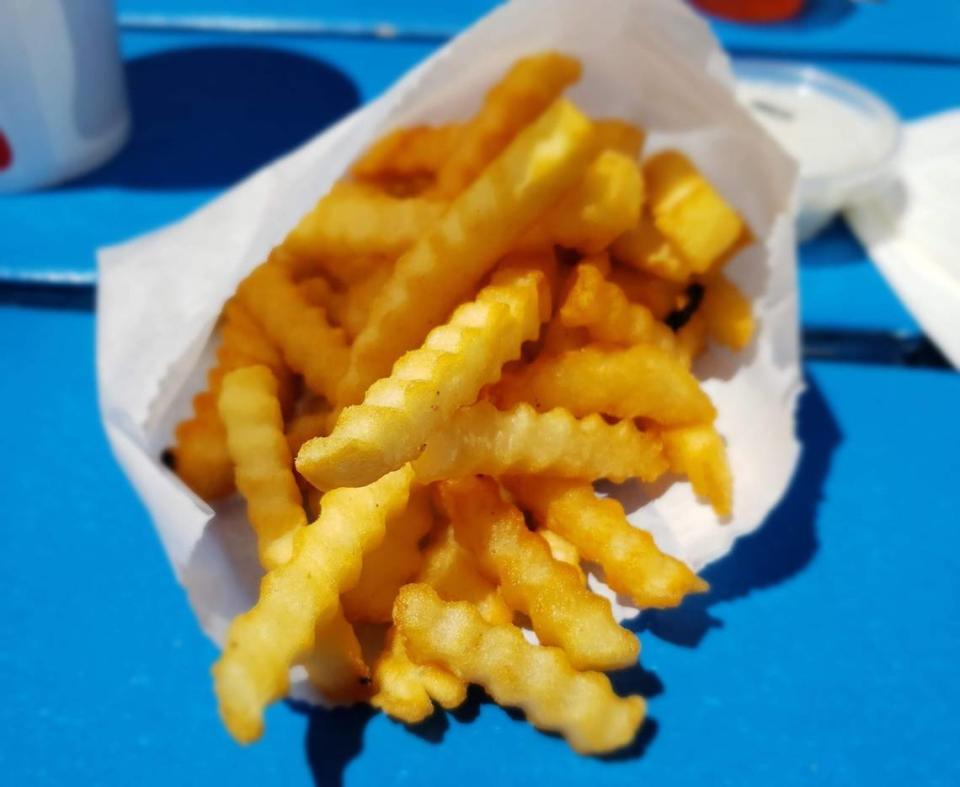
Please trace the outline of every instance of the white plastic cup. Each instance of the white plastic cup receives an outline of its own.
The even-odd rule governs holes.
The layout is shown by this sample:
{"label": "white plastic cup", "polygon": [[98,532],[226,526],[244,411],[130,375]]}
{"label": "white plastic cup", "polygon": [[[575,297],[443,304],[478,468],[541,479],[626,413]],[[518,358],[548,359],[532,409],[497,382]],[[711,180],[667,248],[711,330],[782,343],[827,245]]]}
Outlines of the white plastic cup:
{"label": "white plastic cup", "polygon": [[113,0],[0,0],[0,192],[22,191],[47,186],[87,172],[110,158],[125,142],[131,129],[123,71],[119,52]]}

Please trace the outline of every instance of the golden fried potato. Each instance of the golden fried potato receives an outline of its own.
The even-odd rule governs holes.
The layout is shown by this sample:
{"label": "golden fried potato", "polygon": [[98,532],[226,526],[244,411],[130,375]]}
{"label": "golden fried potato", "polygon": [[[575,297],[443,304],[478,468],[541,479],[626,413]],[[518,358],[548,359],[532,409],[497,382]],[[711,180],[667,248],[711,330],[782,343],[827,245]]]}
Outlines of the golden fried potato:
{"label": "golden fried potato", "polygon": [[291,394],[291,376],[275,346],[265,336],[257,323],[235,298],[225,306],[221,342],[217,352],[217,364],[208,372],[206,389],[193,398],[193,415],[178,424],[175,430],[175,443],[170,453],[172,468],[193,491],[205,500],[210,501],[228,495],[234,491],[233,465],[226,442],[226,433],[217,410],[217,400],[224,375],[234,369],[259,364],[269,367],[278,381],[278,397],[283,407],[288,405]]}
{"label": "golden fried potato", "polygon": [[287,563],[267,573],[261,584],[259,600],[252,609],[234,619],[228,630],[225,648],[213,669],[215,688],[223,721],[236,740],[247,743],[262,735],[262,713],[267,704],[283,696],[287,688],[289,666],[308,655],[314,647],[316,628],[332,621],[340,608],[338,595],[354,586],[360,576],[362,557],[382,542],[386,519],[405,507],[413,474],[406,466],[363,488],[334,490],[323,497],[319,520],[295,534],[293,556]]}
{"label": "golden fried potato", "polygon": [[287,562],[292,554],[294,534],[307,524],[300,492],[294,477],[290,452],[283,430],[283,418],[277,394],[277,383],[270,370],[263,366],[251,366],[232,371],[223,378],[218,401],[218,410],[226,430],[227,444],[235,469],[236,486],[247,502],[247,516],[256,535],[260,562],[268,571]]}
{"label": "golden fried potato", "polygon": [[708,333],[712,338],[736,351],[745,348],[754,335],[755,327],[750,302],[736,286],[720,273],[709,277],[706,281],[703,301],[701,307]]}
{"label": "golden fried potato", "polygon": [[668,469],[659,440],[653,433],[641,431],[629,419],[611,425],[596,413],[579,420],[562,408],[539,414],[531,405],[521,404],[508,411],[497,410],[490,402],[480,402],[455,412],[450,420],[427,438],[425,451],[412,463],[418,479],[422,483],[479,474],[540,473],[555,476],[594,480],[604,478],[620,482],[633,477],[652,482]]}
{"label": "golden fried potato", "polygon": [[[392,718],[411,725],[420,723],[434,712],[433,700],[427,690],[423,678],[423,669],[443,671],[432,665],[417,665],[410,660],[405,648],[404,641],[395,628],[390,628],[384,648],[373,665],[371,705],[382,710]],[[447,673],[465,699],[467,687],[462,681]]]}
{"label": "golden fried potato", "polygon": [[638,345],[625,350],[614,350],[592,346],[555,355],[541,356],[530,365],[506,374],[490,393],[492,400],[501,408],[513,407],[521,402],[530,402],[540,411],[561,407],[571,411],[576,417],[584,417],[597,412],[624,419],[646,417],[666,426],[712,421],[715,414],[713,405],[683,363],[671,354],[651,345]]}
{"label": "golden fried potato", "polygon": [[351,259],[378,256],[393,257],[405,251],[442,215],[447,206],[445,202],[420,198],[397,199],[373,189],[359,187],[354,184],[342,183],[336,185],[300,222],[286,237],[282,245],[284,251],[299,261],[300,268],[318,270],[343,281],[343,268],[349,269]]}
{"label": "golden fried potato", "polygon": [[691,482],[695,493],[710,502],[718,517],[726,517],[732,514],[733,482],[723,440],[711,423],[678,428],[662,430],[664,450],[673,472],[687,476]]}
{"label": "golden fried potato", "polygon": [[307,441],[316,437],[328,434],[332,425],[332,411],[328,405],[322,407],[318,406],[314,409],[310,409],[293,416],[288,422],[286,428],[286,438],[292,457],[295,457],[301,446]]}
{"label": "golden fried potato", "polygon": [[611,498],[598,498],[590,484],[578,481],[530,476],[505,478],[505,485],[520,506],[531,512],[542,526],[568,540],[579,552],[583,559],[601,565],[608,585],[617,592],[630,597],[638,606],[660,608],[677,606],[689,593],[705,592],[708,588],[684,563],[660,552],[650,534],[631,525],[620,503]]}
{"label": "golden fried potato", "polygon": [[580,63],[575,59],[555,52],[548,52],[517,60],[500,82],[489,90],[479,111],[466,125],[453,143],[451,153],[437,175],[437,191],[441,196],[454,197],[474,181],[487,166],[507,147],[511,140],[551,106],[566,87],[579,79],[581,72]]}
{"label": "golden fried potato", "polygon": [[333,307],[340,300],[340,295],[328,279],[321,275],[314,275],[297,282],[297,288],[304,301],[311,306],[321,308],[329,315],[333,316]]}
{"label": "golden fried potato", "polygon": [[649,343],[669,352],[676,352],[673,332],[653,315],[644,305],[630,302],[625,293],[615,284],[607,280],[597,267],[588,263],[580,263],[575,270],[573,282],[559,313],[561,321],[570,328],[584,327],[593,341],[630,346],[634,344]]}
{"label": "golden fried potato", "polygon": [[313,686],[319,690],[327,702],[337,705],[349,705],[365,700],[369,695],[368,685],[370,670],[363,657],[362,649],[353,628],[344,616],[339,606],[330,619],[317,627],[312,648],[301,661]]}
{"label": "golden fried potato", "polygon": [[341,602],[350,621],[372,623],[389,622],[394,601],[399,588],[414,577],[421,565],[423,558],[418,544],[430,530],[435,521],[429,491],[424,487],[415,487],[411,492],[406,509],[387,520],[384,538],[380,545],[364,556],[361,574],[356,586],[341,596]]}
{"label": "golden fried potato", "polygon": [[542,274],[515,270],[500,272],[508,278],[485,287],[472,302],[459,306],[446,324],[432,330],[421,347],[405,354],[394,366],[391,375],[374,383],[367,391],[362,404],[343,409],[331,434],[305,443],[297,457],[297,470],[311,483],[321,489],[343,486],[362,486],[416,457],[423,449],[425,439],[458,408],[475,400],[482,387],[497,380],[504,363],[519,358],[522,344],[538,336],[542,310],[549,312],[548,295]]}
{"label": "golden fried potato", "polygon": [[542,527],[536,530],[536,534],[540,536],[547,544],[554,559],[572,566],[577,572],[582,585],[586,583],[586,577],[580,565],[580,556],[578,550],[572,543],[553,531]]}
{"label": "golden fried potato", "polygon": [[346,364],[347,350],[342,330],[331,327],[323,310],[310,305],[298,291],[289,274],[282,266],[268,261],[257,268],[238,286],[238,297],[261,325],[265,333],[279,347],[288,366],[294,371],[303,375],[306,386],[314,393],[331,400]]}
{"label": "golden fried potato", "polygon": [[684,284],[688,282],[693,272],[691,265],[674,245],[664,236],[647,215],[643,213],[635,227],[618,237],[611,247],[611,252],[617,261],[641,271],[669,281]]}
{"label": "golden fried potato", "polygon": [[371,383],[388,374],[394,362],[405,352],[420,345],[431,329],[442,321],[509,249],[512,242],[580,176],[592,150],[592,124],[570,103],[560,100],[531,125],[525,129],[467,190],[460,194],[442,218],[397,262],[392,274],[373,303],[368,322],[356,338],[351,351],[349,367],[339,389],[337,402],[346,405],[358,403]]}
{"label": "golden fried potato", "polygon": [[395,620],[411,657],[418,662],[442,664],[463,680],[482,685],[498,704],[521,707],[534,727],[561,733],[576,751],[587,754],[606,752],[622,747],[632,740],[644,718],[645,702],[641,696],[617,697],[605,675],[595,672],[577,672],[563,651],[557,648],[536,646],[527,642],[518,628],[511,625],[492,625],[484,621],[474,606],[466,602],[444,603],[428,585],[416,584],[402,588],[395,610]]}
{"label": "golden fried potato", "polygon": [[684,291],[682,285],[616,265],[606,277],[623,291],[630,301],[647,307],[658,320],[662,320],[677,307],[677,301]]}
{"label": "golden fried potato", "polygon": [[330,306],[330,315],[337,324],[342,327],[348,338],[352,339],[361,331],[367,322],[372,303],[392,273],[392,265],[384,262],[373,267],[361,277],[349,284],[346,289]]}
{"label": "golden fried potato", "polygon": [[650,207],[654,222],[661,233],[675,245],[689,262],[694,273],[703,273],[738,241],[745,229],[744,223],[736,212],[685,156],[677,151],[663,151],[644,162],[644,175],[648,185]]}
{"label": "golden fried potato", "polygon": [[462,124],[451,123],[439,126],[419,126],[396,129],[377,140],[352,166],[350,171],[353,176],[360,179],[377,179],[385,177],[414,176],[426,173],[436,173],[450,157],[463,133]]}
{"label": "golden fried potato", "polygon": [[535,225],[517,241],[517,248],[524,250],[548,249],[558,245],[592,255],[599,252],[638,223],[643,199],[643,180],[635,161],[622,153],[606,149],[600,153],[587,169],[582,179]]}
{"label": "golden fried potato", "polygon": [[636,663],[639,645],[635,636],[618,625],[607,600],[595,595],[583,586],[575,569],[554,559],[543,539],[528,530],[520,511],[502,500],[496,484],[492,480],[476,478],[440,483],[440,493],[445,511],[450,518],[458,541],[475,555],[484,573],[501,583],[501,591],[509,606],[529,617],[533,628],[542,643],[561,647],[575,667],[582,669],[618,669]]}
{"label": "golden fried potato", "polygon": [[688,369],[696,359],[705,351],[707,344],[707,322],[702,312],[694,313],[690,318],[675,334],[676,352],[677,357],[682,360]]}
{"label": "golden fried potato", "polygon": [[644,131],[637,126],[616,118],[595,120],[597,147],[602,150],[607,149],[620,152],[635,160],[639,157],[644,144],[646,135]]}

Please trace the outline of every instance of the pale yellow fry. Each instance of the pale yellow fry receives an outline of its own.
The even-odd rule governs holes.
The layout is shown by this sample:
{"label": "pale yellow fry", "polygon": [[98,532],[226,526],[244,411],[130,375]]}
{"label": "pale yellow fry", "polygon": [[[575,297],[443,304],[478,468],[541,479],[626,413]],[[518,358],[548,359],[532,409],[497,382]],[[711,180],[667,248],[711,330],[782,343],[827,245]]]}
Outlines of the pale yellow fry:
{"label": "pale yellow fry", "polygon": [[695,359],[701,355],[706,348],[708,331],[706,320],[702,312],[696,312],[676,333],[676,347],[677,357],[683,360],[684,364],[689,368]]}
{"label": "pale yellow fry", "polygon": [[640,170],[633,159],[618,151],[606,150],[600,153],[587,169],[582,179],[533,227],[516,243],[519,248],[537,248],[558,245],[591,254],[600,252],[621,235],[637,225],[643,200],[643,183]]}
{"label": "pale yellow fry", "polygon": [[542,356],[528,366],[505,375],[491,392],[492,399],[502,408],[511,407],[528,400],[541,412],[561,406],[580,418],[598,412],[624,419],[646,417],[665,425],[678,425],[713,421],[715,408],[681,360],[653,345],[638,345],[628,349],[616,350],[592,346],[555,355]]}
{"label": "pale yellow fry", "polygon": [[353,628],[344,616],[342,610],[338,608],[330,620],[317,627],[313,648],[301,661],[307,672],[309,680],[321,693],[327,701],[339,705],[349,705],[364,700],[369,694],[367,683],[370,671],[363,658],[361,646]]}
{"label": "pale yellow fry", "polygon": [[627,155],[634,160],[638,158],[645,142],[645,132],[638,127],[619,119],[612,118],[595,120],[595,124],[598,148],[615,150]]}
{"label": "pale yellow fry", "polygon": [[226,441],[226,433],[217,410],[217,400],[223,376],[231,370],[257,364],[268,366],[273,372],[279,383],[278,395],[283,406],[288,403],[291,390],[290,374],[278,352],[249,313],[233,298],[224,308],[224,319],[216,365],[208,372],[206,389],[193,398],[193,415],[176,425],[174,445],[170,453],[172,468],[191,489],[205,500],[210,501],[230,494],[234,489],[233,467]]}
{"label": "pale yellow fry", "polygon": [[569,327],[584,327],[594,341],[624,345],[649,343],[671,352],[675,351],[674,333],[664,324],[658,320],[648,308],[641,304],[631,303],[626,294],[615,284],[607,280],[598,268],[590,264],[581,263],[576,268],[573,283],[559,312],[561,321]]}
{"label": "pale yellow fry", "polygon": [[308,213],[288,235],[282,244],[285,251],[298,258],[312,261],[319,268],[337,278],[337,260],[374,255],[395,256],[406,250],[440,217],[446,208],[445,202],[420,198],[397,199],[372,189],[357,188],[349,184],[338,184]]}
{"label": "pale yellow fry", "polygon": [[257,268],[238,288],[238,297],[254,316],[270,339],[279,347],[288,366],[296,372],[303,375],[307,387],[314,393],[331,400],[346,364],[347,350],[342,330],[331,327],[323,310],[309,305],[298,290],[283,266],[268,261]]}
{"label": "pale yellow fry", "polygon": [[629,419],[610,425],[596,412],[578,420],[569,411],[559,408],[541,414],[528,404],[520,404],[510,410],[501,411],[488,401],[458,410],[447,423],[428,437],[425,451],[412,463],[419,482],[424,483],[479,474],[495,476],[512,473],[535,473],[592,480],[606,478],[617,482],[636,477],[652,482],[668,469],[658,437],[653,433],[641,431]]}
{"label": "pale yellow fry", "polygon": [[330,311],[332,317],[344,330],[347,336],[352,339],[362,330],[367,321],[372,304],[385,283],[390,278],[392,266],[386,263],[375,266],[362,277],[348,285],[347,289],[331,304]]}
{"label": "pale yellow fry", "polygon": [[388,133],[375,142],[351,167],[351,174],[358,178],[377,178],[385,176],[405,176],[437,172],[449,157],[462,134],[463,128],[461,124],[448,124],[439,126],[419,126],[397,129]]}
{"label": "pale yellow fry", "polygon": [[558,53],[547,52],[516,60],[504,78],[487,92],[481,109],[465,126],[437,177],[437,192],[452,198],[474,181],[480,174],[523,129],[549,107],[568,85],[580,78],[581,66],[577,60]]}
{"label": "pale yellow fry", "polygon": [[391,717],[407,724],[418,724],[434,713],[433,701],[424,684],[421,666],[413,663],[407,654],[402,636],[392,627],[387,635],[386,645],[373,665],[371,705],[382,710]]}
{"label": "pale yellow fry", "polygon": [[630,597],[638,606],[663,608],[677,606],[687,594],[705,592],[709,587],[682,562],[659,551],[650,534],[631,525],[620,503],[610,498],[599,498],[590,484],[568,480],[526,476],[505,479],[505,484],[520,506],[532,513],[540,524],[568,540],[576,547],[583,559],[601,565],[608,585],[617,592]]}
{"label": "pale yellow fry", "polygon": [[678,299],[683,294],[683,286],[651,275],[619,266],[615,266],[607,276],[613,283],[620,287],[631,301],[646,306],[658,320],[662,320],[672,311],[676,308]]}
{"label": "pale yellow fry", "polygon": [[644,162],[644,174],[649,186],[649,204],[656,226],[680,251],[689,262],[694,272],[703,274],[723,255],[735,245],[745,230],[745,225],[737,213],[684,155],[676,151],[663,151]]}
{"label": "pale yellow fry", "polygon": [[493,624],[510,623],[514,615],[502,597],[496,585],[482,573],[475,557],[457,541],[453,528],[448,525],[439,532],[425,551],[423,564],[418,575],[418,581],[428,583],[444,600],[457,601],[468,601],[476,606],[485,620]]}
{"label": "pale yellow fry", "polygon": [[332,411],[327,409],[300,413],[289,420],[286,429],[286,438],[292,457],[296,455],[302,445],[310,439],[329,433]]}
{"label": "pale yellow fry", "polygon": [[339,300],[340,296],[327,278],[318,275],[309,277],[297,283],[297,289],[304,300],[311,306],[321,308],[332,316],[332,306]]}
{"label": "pale yellow fry", "polygon": [[621,235],[612,245],[611,250],[616,260],[641,271],[673,282],[684,284],[689,280],[693,272],[691,265],[675,246],[663,235],[645,213],[640,218],[637,226]]}
{"label": "pale yellow fry", "polygon": [[341,602],[350,621],[376,623],[390,621],[393,603],[399,588],[413,577],[420,567],[423,558],[418,544],[433,526],[433,511],[429,492],[424,486],[412,489],[406,510],[393,516],[387,521],[385,536],[380,545],[364,557],[361,575],[355,587],[342,595]]}
{"label": "pale yellow fry", "polygon": [[263,366],[251,366],[232,371],[224,377],[218,400],[218,409],[227,434],[227,443],[235,469],[236,486],[246,501],[248,518],[256,535],[260,562],[267,571],[287,562],[292,554],[294,532],[306,525],[301,495],[293,473],[292,460],[283,429],[283,418],[277,394],[277,383],[269,369]]}
{"label": "pale yellow fry", "polygon": [[592,150],[592,127],[589,120],[567,101],[559,101],[519,135],[470,187],[460,194],[442,218],[397,262],[394,271],[373,303],[368,322],[354,341],[347,373],[340,387],[338,402],[347,405],[359,402],[369,385],[388,374],[394,362],[405,352],[420,345],[432,327],[443,322],[454,306],[464,300],[480,280],[509,249],[512,242],[580,176]]}
{"label": "pale yellow fry", "polygon": [[586,577],[580,565],[580,555],[575,545],[554,531],[541,527],[535,531],[547,544],[554,559],[570,565],[575,568],[582,584],[586,583]]}
{"label": "pale yellow fry", "polygon": [[725,443],[712,424],[703,424],[680,428],[662,430],[664,450],[673,471],[688,477],[697,495],[709,501],[719,517],[726,517],[732,513],[733,491],[733,481],[726,454]]}
{"label": "pale yellow fry", "polygon": [[534,727],[561,733],[576,751],[587,754],[611,751],[626,745],[632,740],[644,718],[645,702],[641,696],[618,697],[613,691],[609,679],[599,672],[577,672],[561,649],[528,644],[519,629],[511,625],[491,625],[485,622],[473,605],[465,602],[445,604],[428,585],[406,585],[398,598],[395,614],[397,624],[411,656],[417,661],[443,664],[463,680],[481,685],[499,704],[521,707]]}
{"label": "pale yellow fry", "polygon": [[720,273],[706,279],[703,301],[700,308],[703,314],[708,332],[712,338],[734,350],[743,349],[752,339],[755,329],[750,302],[732,282]]}
{"label": "pale yellow fry", "polygon": [[267,573],[261,584],[259,601],[251,610],[235,618],[228,631],[225,648],[213,669],[215,688],[225,726],[239,742],[249,742],[262,735],[264,706],[286,694],[289,666],[308,655],[315,643],[315,630],[332,620],[339,609],[339,594],[351,588],[359,578],[363,555],[375,548],[383,538],[386,519],[405,506],[413,473],[407,466],[364,488],[335,490],[323,496],[320,519],[296,533],[291,561]]}
{"label": "pale yellow fry", "polygon": [[501,271],[508,280],[485,287],[472,302],[459,306],[446,324],[431,330],[421,348],[409,352],[396,362],[390,376],[377,381],[367,391],[362,404],[343,409],[331,435],[306,442],[297,456],[297,470],[317,488],[364,485],[419,455],[426,438],[458,408],[475,400],[482,387],[498,379],[503,363],[519,358],[522,343],[537,337],[542,311],[549,312],[549,304],[541,304],[540,289],[548,302],[546,283],[539,272]]}
{"label": "pale yellow fry", "polygon": [[443,482],[440,488],[445,511],[451,519],[457,540],[475,555],[484,573],[500,582],[502,595],[511,607],[529,616],[533,629],[542,643],[561,647],[577,669],[617,669],[635,664],[640,644],[635,636],[618,625],[607,600],[595,595],[581,584],[577,571],[570,566],[554,559],[545,541],[527,528],[520,510],[502,500],[496,484],[490,479],[475,478]]}

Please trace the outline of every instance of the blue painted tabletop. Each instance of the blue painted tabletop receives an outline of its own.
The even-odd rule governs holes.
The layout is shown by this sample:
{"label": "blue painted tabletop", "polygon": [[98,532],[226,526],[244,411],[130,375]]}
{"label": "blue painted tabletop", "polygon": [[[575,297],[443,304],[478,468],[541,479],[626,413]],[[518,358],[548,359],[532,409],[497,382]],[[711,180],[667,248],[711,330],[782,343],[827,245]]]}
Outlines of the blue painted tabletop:
{"label": "blue painted tabletop", "polygon": [[951,373],[813,363],[798,419],[804,454],[791,490],[764,527],[707,571],[711,594],[678,610],[644,617],[640,626],[642,667],[618,675],[617,685],[649,695],[652,720],[638,747],[610,760],[584,758],[476,696],[463,711],[412,731],[362,710],[310,713],[281,704],[269,711],[265,739],[246,750],[230,741],[217,719],[208,670],[216,651],[200,634],[145,513],[111,458],[96,413],[92,356],[93,318],[91,313],[0,308],[0,352],[10,373],[0,376],[0,401],[5,406],[3,476],[5,499],[0,600],[0,783],[15,785],[311,784],[333,785],[530,784],[532,778],[558,784],[781,785],[960,784],[957,708],[960,698],[960,536],[952,490],[957,480],[953,448],[960,440],[955,414],[960,377]]}

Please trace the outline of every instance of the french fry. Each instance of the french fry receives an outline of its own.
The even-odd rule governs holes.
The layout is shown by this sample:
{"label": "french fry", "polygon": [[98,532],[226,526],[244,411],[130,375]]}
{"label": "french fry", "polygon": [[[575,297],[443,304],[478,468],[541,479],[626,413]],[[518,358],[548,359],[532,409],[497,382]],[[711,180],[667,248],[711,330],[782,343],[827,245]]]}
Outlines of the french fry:
{"label": "french fry", "polygon": [[528,401],[540,412],[562,406],[578,417],[584,417],[597,412],[623,419],[645,417],[669,426],[712,421],[715,415],[714,407],[695,379],[680,361],[671,354],[651,345],[638,345],[624,350],[613,350],[592,346],[551,356],[541,356],[530,365],[505,375],[490,392],[491,400],[503,409]]}
{"label": "french fry", "polygon": [[699,274],[705,273],[721,256],[735,245],[745,229],[743,221],[736,212],[685,156],[677,151],[663,151],[644,162],[644,174],[649,190],[649,202],[654,222],[661,233],[675,245],[689,262],[693,271]]}
{"label": "french fry", "polygon": [[638,127],[627,122],[614,118],[595,120],[596,135],[598,148],[620,152],[635,160],[640,156],[645,140],[645,132]]}
{"label": "french fry", "polygon": [[692,315],[690,319],[676,333],[676,353],[678,358],[682,360],[687,368],[703,353],[707,345],[707,323],[703,314],[699,312]]}
{"label": "french fry", "polygon": [[651,311],[641,304],[631,303],[624,292],[615,284],[606,280],[598,268],[588,263],[580,263],[576,268],[572,285],[559,312],[561,321],[570,328],[584,327],[594,341],[624,345],[649,343],[669,352],[676,350],[672,331],[655,317]]}
{"label": "french fry", "polygon": [[672,311],[676,308],[677,300],[683,291],[683,287],[675,283],[620,266],[615,266],[607,276],[613,283],[620,287],[631,301],[646,306],[658,320],[662,320]]}
{"label": "french fry", "polygon": [[366,179],[400,176],[411,176],[427,173],[436,173],[450,156],[463,132],[463,125],[454,123],[440,126],[420,126],[396,129],[377,140],[351,167],[351,173],[355,178]]}
{"label": "french fry", "polygon": [[352,626],[345,618],[342,610],[338,607],[330,619],[317,627],[312,648],[301,660],[310,681],[322,694],[327,701],[339,705],[350,705],[365,699],[369,693],[367,685],[370,671],[364,659],[360,643]]}
{"label": "french fry", "polygon": [[257,364],[267,365],[278,380],[278,395],[283,406],[288,404],[291,393],[290,375],[277,350],[264,335],[258,324],[236,300],[232,299],[225,307],[220,346],[217,351],[217,364],[208,372],[206,389],[194,397],[192,417],[179,423],[175,430],[175,442],[170,454],[173,468],[180,478],[196,493],[205,500],[211,501],[229,494],[234,490],[233,466],[226,441],[226,433],[217,410],[217,400],[224,375],[234,369]]}
{"label": "french fry", "polygon": [[543,352],[549,355],[553,355],[582,348],[590,342],[590,336],[584,328],[571,328],[563,324],[559,315],[555,315],[542,331],[542,346]]}
{"label": "french fry", "polygon": [[[392,274],[373,303],[368,323],[356,338],[351,351],[349,367],[339,389],[338,403],[347,405],[359,402],[368,386],[385,375],[404,352],[419,345],[433,326],[438,325],[507,251],[514,240],[580,176],[592,150],[592,124],[570,103],[561,100],[519,134],[500,156],[454,202],[441,219],[397,262]],[[408,306],[417,302],[416,310]]]}
{"label": "french fry", "polygon": [[605,149],[591,163],[581,180],[535,225],[516,242],[519,249],[543,249],[558,245],[590,254],[599,252],[638,223],[643,197],[643,181],[636,162],[622,153]]}
{"label": "french fry", "polygon": [[411,491],[407,508],[387,521],[384,538],[380,545],[364,557],[362,570],[356,586],[342,595],[341,600],[345,613],[351,621],[372,623],[389,622],[394,600],[400,587],[407,582],[417,573],[422,561],[419,542],[430,530],[433,524],[433,511],[428,490],[419,486]]}
{"label": "french fry", "polygon": [[520,506],[531,512],[541,525],[571,542],[584,559],[602,566],[608,585],[617,592],[630,597],[638,606],[662,608],[676,606],[690,593],[704,592],[709,588],[684,563],[660,552],[650,534],[630,525],[620,503],[611,498],[598,498],[590,484],[569,480],[526,476],[506,478],[505,485]]}
{"label": "french fry", "polygon": [[391,274],[392,265],[384,263],[375,266],[362,277],[348,285],[346,290],[330,306],[331,317],[342,327],[348,338],[354,338],[363,328],[367,321],[372,303]]}
{"label": "french fry", "polygon": [[636,661],[640,646],[635,636],[619,626],[613,617],[608,601],[592,593],[581,584],[576,569],[554,559],[543,539],[528,530],[519,509],[503,501],[495,484],[488,479],[473,478],[457,481],[444,481],[439,486],[445,512],[450,518],[458,541],[474,554],[485,574],[501,583],[501,591],[510,607],[529,616],[533,629],[542,643],[561,647],[577,669],[615,669],[633,665]]}
{"label": "french fry", "polygon": [[342,331],[330,325],[323,310],[309,305],[299,292],[282,266],[268,261],[257,268],[238,286],[238,297],[260,324],[266,334],[279,347],[288,366],[294,371],[303,375],[307,387],[314,393],[331,400],[346,364],[347,351]]}
{"label": "french fry", "polygon": [[673,471],[688,477],[696,494],[710,502],[718,517],[726,517],[732,513],[733,483],[723,440],[711,424],[701,424],[687,427],[661,430],[665,453]]}
{"label": "french fry", "polygon": [[469,121],[456,139],[451,152],[437,176],[437,192],[443,196],[452,197],[458,194],[475,180],[486,167],[505,149],[512,139],[531,123],[555,101],[566,87],[579,79],[582,68],[577,60],[557,53],[548,52],[517,60],[501,81],[489,90],[477,115]]}
{"label": "french fry", "polygon": [[297,283],[297,288],[304,301],[311,306],[324,309],[327,313],[332,315],[332,306],[337,303],[340,297],[328,279],[321,275],[315,275],[302,280]]}
{"label": "french fry", "polygon": [[563,651],[553,647],[538,647],[527,642],[518,628],[511,625],[492,625],[484,621],[474,606],[466,602],[446,603],[427,585],[407,585],[401,592],[395,608],[395,620],[411,656],[418,662],[441,663],[463,680],[483,686],[498,703],[522,708],[530,722],[539,728],[561,733],[575,750],[582,753],[600,753],[618,748],[631,741],[645,716],[645,703],[641,696],[617,697],[605,675],[594,672],[577,672]]}
{"label": "french fry", "polygon": [[546,528],[538,528],[536,532],[547,544],[554,559],[570,565],[577,571],[581,584],[585,584],[586,578],[580,565],[580,556],[578,550],[572,543],[553,531]]}
{"label": "french fry", "polygon": [[611,246],[612,254],[616,260],[638,270],[676,283],[685,284],[690,278],[693,272],[691,265],[674,245],[665,237],[646,214],[640,216],[637,226],[621,235]]}
{"label": "french fry", "polygon": [[287,424],[285,433],[291,456],[295,457],[301,446],[309,440],[329,433],[332,422],[332,410],[327,406],[299,413],[291,418]]}
{"label": "french fry", "polygon": [[504,363],[519,357],[523,342],[537,337],[542,311],[549,311],[549,304],[541,304],[541,297],[550,300],[541,273],[508,272],[510,281],[485,287],[472,302],[460,306],[446,324],[431,331],[421,348],[407,353],[396,363],[390,376],[374,383],[367,391],[362,404],[343,409],[331,435],[305,443],[297,457],[297,471],[318,488],[365,485],[417,456],[427,436],[459,407],[475,400],[481,388],[497,379]]}
{"label": "french fry", "polygon": [[445,202],[420,198],[398,199],[373,190],[340,183],[319,202],[286,237],[282,245],[285,252],[300,260],[309,261],[318,269],[336,278],[341,277],[340,269],[350,266],[338,261],[374,255],[393,257],[405,251],[442,215],[447,206]]}
{"label": "french fry", "polygon": [[228,630],[225,648],[213,669],[215,688],[225,726],[239,742],[249,742],[262,735],[264,707],[287,692],[289,666],[309,654],[315,643],[315,629],[336,618],[340,593],[350,589],[359,579],[362,557],[382,541],[386,519],[405,506],[413,473],[407,466],[364,488],[335,490],[324,495],[319,520],[295,534],[293,556],[286,564],[268,572],[261,584],[259,601],[251,610],[235,618]]}
{"label": "french fry", "polygon": [[755,326],[750,303],[740,290],[731,281],[720,273],[709,277],[706,281],[703,301],[701,308],[709,335],[714,339],[736,351],[745,348],[752,338],[755,330]]}
{"label": "french fry", "polygon": [[427,438],[425,451],[412,463],[418,479],[422,483],[481,474],[535,473],[592,480],[606,478],[619,482],[635,476],[651,482],[664,473],[668,467],[658,438],[649,432],[640,431],[629,419],[610,425],[596,412],[579,420],[561,407],[541,414],[528,404],[520,404],[508,411],[500,411],[489,402],[479,402],[455,412],[450,420]]}
{"label": "french fry", "polygon": [[291,454],[283,432],[283,418],[277,394],[277,383],[269,369],[263,366],[251,366],[232,371],[223,378],[218,400],[218,410],[226,430],[227,444],[235,469],[236,486],[247,502],[247,516],[256,535],[260,562],[268,571],[287,562],[292,554],[294,533],[307,524],[300,492],[293,474]]}

